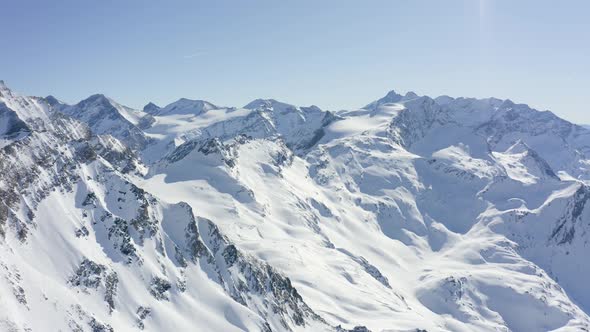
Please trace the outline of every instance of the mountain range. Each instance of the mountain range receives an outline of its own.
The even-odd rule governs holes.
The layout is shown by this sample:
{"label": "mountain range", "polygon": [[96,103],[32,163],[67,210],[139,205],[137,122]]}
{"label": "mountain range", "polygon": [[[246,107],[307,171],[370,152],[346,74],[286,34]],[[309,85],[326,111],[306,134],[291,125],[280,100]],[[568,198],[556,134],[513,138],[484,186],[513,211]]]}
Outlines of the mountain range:
{"label": "mountain range", "polygon": [[218,106],[203,100],[182,99],[163,107],[150,103],[141,110],[126,107],[99,93],[71,106],[54,97],[30,97],[13,92],[0,80],[0,331],[407,331],[590,331],[590,260],[590,129],[509,100],[419,96],[415,93],[398,94],[394,91],[360,109],[331,112],[314,106],[300,107],[270,99],[257,99],[242,107]]}

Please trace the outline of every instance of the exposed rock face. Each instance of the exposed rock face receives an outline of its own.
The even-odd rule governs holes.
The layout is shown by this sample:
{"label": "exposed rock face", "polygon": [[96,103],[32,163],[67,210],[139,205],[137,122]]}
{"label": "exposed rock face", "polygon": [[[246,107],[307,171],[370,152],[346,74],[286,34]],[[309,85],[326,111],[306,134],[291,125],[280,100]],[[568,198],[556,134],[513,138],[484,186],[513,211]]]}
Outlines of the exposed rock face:
{"label": "exposed rock face", "polygon": [[556,241],[558,245],[571,244],[575,237],[576,229],[576,224],[583,224],[578,226],[582,232],[586,233],[586,229],[589,225],[587,221],[582,218],[582,215],[585,211],[586,204],[590,198],[590,188],[585,185],[581,185],[579,188],[574,194],[566,209],[566,213],[559,219],[551,234],[550,240]]}
{"label": "exposed rock face", "polygon": [[88,291],[88,289],[96,289],[101,288],[101,290],[104,294],[104,300],[108,305],[111,312],[115,309],[115,299],[117,290],[117,286],[119,281],[117,273],[103,265],[94,262],[87,259],[84,259],[74,274],[70,277],[69,282],[72,285],[76,287],[81,287],[84,291]]}
{"label": "exposed rock face", "polygon": [[150,316],[151,312],[151,308],[148,308],[140,306],[137,310],[137,327],[142,331],[145,327],[144,320],[145,320]]}
{"label": "exposed rock face", "polygon": [[166,280],[159,277],[154,277],[151,282],[150,285],[150,293],[158,300],[168,300],[168,296],[166,294],[172,287],[172,285],[167,281]]}
{"label": "exposed rock face", "polygon": [[[209,229],[205,241],[216,262],[222,261],[216,267],[225,288],[236,301],[250,307],[259,308],[261,315],[269,320],[278,320],[282,329],[290,330],[294,326],[304,326],[314,321],[324,323],[323,319],[311,310],[293,286],[290,280],[268,265],[240,252],[226,237],[222,235],[216,225],[209,220],[201,219],[198,224]],[[265,299],[262,309],[259,302],[260,297]]]}
{"label": "exposed rock face", "polygon": [[3,146],[14,140],[21,138],[29,134],[30,130],[26,123],[19,118],[16,113],[7,107],[4,103],[0,103],[0,141],[2,146]]}
{"label": "exposed rock face", "polygon": [[[77,177],[76,171],[81,163],[88,162],[96,158],[96,154],[84,140],[89,138],[89,132],[82,127],[82,131],[73,133],[54,132],[44,133],[35,132],[22,139],[4,147],[0,151],[0,170],[3,175],[2,179],[4,184],[0,189],[2,200],[0,204],[0,226],[8,224],[14,227],[20,239],[24,241],[33,222],[35,206],[48,195],[50,191],[60,188],[68,191]],[[28,210],[24,217],[17,215],[14,211],[19,204]],[[77,126],[77,124],[64,122],[59,117],[51,123],[56,126],[67,125]],[[35,188],[34,192],[29,190]]]}

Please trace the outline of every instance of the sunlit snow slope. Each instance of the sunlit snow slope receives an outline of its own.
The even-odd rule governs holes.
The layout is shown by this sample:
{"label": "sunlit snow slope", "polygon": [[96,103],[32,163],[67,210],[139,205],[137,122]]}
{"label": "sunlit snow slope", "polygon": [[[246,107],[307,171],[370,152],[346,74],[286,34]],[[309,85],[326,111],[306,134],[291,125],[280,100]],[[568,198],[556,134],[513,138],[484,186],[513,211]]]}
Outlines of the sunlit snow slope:
{"label": "sunlit snow slope", "polygon": [[334,112],[259,99],[243,107],[222,107],[200,100],[182,99],[162,108],[150,103],[142,110],[134,110],[98,94],[72,106],[52,98],[25,97],[11,91],[2,82],[0,94],[0,331],[241,331],[582,331],[590,329],[590,287],[586,286],[590,270],[590,186],[590,130],[509,100],[429,97],[393,92],[359,110]]}

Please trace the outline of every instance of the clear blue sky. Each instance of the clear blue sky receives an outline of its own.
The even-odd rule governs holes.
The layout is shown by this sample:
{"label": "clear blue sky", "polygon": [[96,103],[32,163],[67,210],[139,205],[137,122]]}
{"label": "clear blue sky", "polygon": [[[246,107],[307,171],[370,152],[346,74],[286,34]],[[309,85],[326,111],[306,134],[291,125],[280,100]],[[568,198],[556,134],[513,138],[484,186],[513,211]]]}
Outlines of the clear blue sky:
{"label": "clear blue sky", "polygon": [[419,94],[507,98],[553,112],[575,122],[590,123],[590,108],[587,104],[590,88],[590,1],[507,0],[357,1],[242,1],[62,0],[58,1],[0,0],[0,79],[19,92],[35,95],[53,95],[68,102],[76,102],[94,93],[103,93],[131,107],[141,107],[150,100],[162,105],[183,97],[208,100],[221,105],[240,106],[255,98],[274,98],[299,105],[315,104],[331,110],[361,107],[392,89],[402,92],[413,90]]}

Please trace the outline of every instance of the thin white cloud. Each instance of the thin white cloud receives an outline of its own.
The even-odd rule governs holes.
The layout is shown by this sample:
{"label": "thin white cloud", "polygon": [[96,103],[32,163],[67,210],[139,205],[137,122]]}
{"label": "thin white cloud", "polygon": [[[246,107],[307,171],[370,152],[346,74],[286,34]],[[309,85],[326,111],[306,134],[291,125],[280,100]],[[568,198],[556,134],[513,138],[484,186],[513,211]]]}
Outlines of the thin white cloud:
{"label": "thin white cloud", "polygon": [[190,59],[201,56],[207,53],[203,50],[199,50],[191,54],[184,55],[183,58],[188,59]]}

